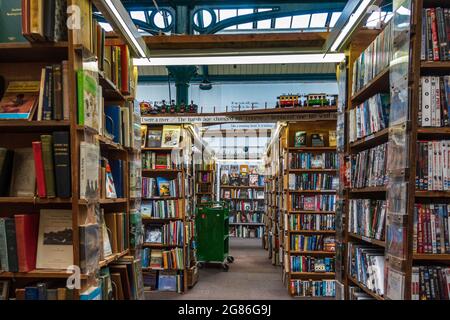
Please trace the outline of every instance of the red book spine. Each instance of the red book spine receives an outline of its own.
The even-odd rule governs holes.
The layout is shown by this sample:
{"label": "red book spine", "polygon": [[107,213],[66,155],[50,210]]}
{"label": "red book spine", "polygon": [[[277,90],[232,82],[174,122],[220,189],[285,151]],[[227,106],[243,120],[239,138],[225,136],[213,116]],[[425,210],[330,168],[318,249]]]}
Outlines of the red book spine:
{"label": "red book spine", "polygon": [[431,24],[433,53],[433,59],[434,61],[438,61],[440,60],[439,55],[439,47],[438,38],[437,25],[436,12],[435,8],[432,8],[431,11]]}
{"label": "red book spine", "polygon": [[39,141],[35,141],[37,142],[32,142],[35,166],[36,177],[37,183],[38,195],[41,199],[46,197],[46,192],[45,175],[42,157],[42,143]]}
{"label": "red book spine", "polygon": [[423,210],[421,204],[418,209],[417,229],[417,253],[423,253]]}
{"label": "red book spine", "polygon": [[15,215],[16,238],[17,246],[17,252],[19,267],[19,272],[28,272],[34,270],[36,266],[37,243],[38,235],[39,219],[39,215],[35,214],[27,214],[25,215]]}

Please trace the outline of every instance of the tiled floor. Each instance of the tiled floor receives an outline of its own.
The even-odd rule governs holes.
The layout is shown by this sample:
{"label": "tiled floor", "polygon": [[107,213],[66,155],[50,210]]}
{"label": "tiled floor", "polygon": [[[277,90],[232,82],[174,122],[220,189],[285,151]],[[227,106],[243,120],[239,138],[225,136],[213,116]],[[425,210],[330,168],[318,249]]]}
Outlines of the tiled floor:
{"label": "tiled floor", "polygon": [[262,248],[261,239],[238,239],[232,238],[230,241],[230,253],[235,259],[234,263],[230,264],[229,272],[225,272],[219,267],[205,268],[200,270],[199,280],[195,287],[184,294],[146,293],[146,299],[190,299],[194,300],[211,299],[252,299],[261,300],[292,299],[283,285],[281,278],[281,269],[272,265],[270,260],[267,257],[267,251]]}

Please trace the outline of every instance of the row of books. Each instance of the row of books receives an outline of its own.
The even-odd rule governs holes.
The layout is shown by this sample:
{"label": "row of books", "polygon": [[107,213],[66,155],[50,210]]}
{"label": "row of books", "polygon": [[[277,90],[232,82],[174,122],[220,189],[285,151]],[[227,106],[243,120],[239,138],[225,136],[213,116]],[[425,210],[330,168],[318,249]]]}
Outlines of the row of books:
{"label": "row of books", "polygon": [[317,211],[335,211],[336,201],[336,195],[319,195],[309,196],[294,194],[290,194],[290,199],[292,210]]}
{"label": "row of books", "polygon": [[238,186],[236,187],[243,186],[256,187],[260,187],[264,186],[264,177],[263,175],[253,174],[239,175],[241,174],[233,175],[229,175],[228,170],[225,170],[221,169],[221,185],[228,186]]}
{"label": "row of books", "polygon": [[386,172],[387,162],[387,143],[362,151],[351,156],[351,188],[360,188],[380,186],[386,186],[388,179]]}
{"label": "row of books", "polygon": [[428,266],[413,266],[412,269],[411,290],[412,300],[450,300],[450,267],[442,266],[426,265]]}
{"label": "row of books", "polygon": [[[124,189],[123,182],[124,184],[123,169],[123,161],[118,159],[108,159],[105,157],[100,157],[100,176],[99,174],[100,197],[102,199],[117,198],[122,198],[124,194]],[[130,178],[130,189],[131,187],[131,180]],[[131,164],[130,166],[130,172],[131,170]]]}
{"label": "row of books", "polygon": [[[104,254],[105,257],[115,253],[121,253],[128,248],[127,227],[127,217],[126,213],[120,212],[109,212],[104,214],[105,227],[108,232],[102,231],[103,239],[103,249],[109,247]],[[86,253],[89,254],[89,252]]]}
{"label": "row of books", "polygon": [[209,184],[203,183],[197,183],[195,187],[196,192],[199,193],[211,193],[213,191],[213,187],[212,185],[208,183]]}
{"label": "row of books", "polygon": [[416,158],[417,162],[416,173],[416,189],[421,190],[450,190],[450,140],[440,140],[438,141],[417,141],[417,147]]}
{"label": "row of books", "polygon": [[149,177],[142,177],[142,198],[147,198],[147,199],[151,198],[160,197],[180,197],[180,192],[179,187],[181,184],[181,174],[179,174],[177,179],[173,179],[169,180],[168,178],[164,177],[155,177],[157,178]]}
{"label": "row of books", "polygon": [[154,244],[174,245],[179,246],[183,246],[184,242],[184,233],[185,229],[183,221],[170,221],[169,223],[160,225],[147,225],[145,232],[145,243]]}
{"label": "row of books", "polygon": [[290,290],[292,295],[300,297],[334,297],[336,294],[335,284],[335,280],[290,280]]}
{"label": "row of books", "polygon": [[436,8],[429,8],[423,9],[422,16],[422,32],[421,55],[421,60],[428,61],[446,61],[450,60],[450,9],[438,7]]}
{"label": "row of books", "polygon": [[203,183],[212,183],[214,180],[214,172],[210,172],[201,171],[197,172],[197,181]]}
{"label": "row of books", "polygon": [[263,211],[264,209],[264,205],[263,201],[255,200],[250,201],[242,200],[232,200],[234,201],[229,201],[229,205],[230,211],[243,211],[247,212],[252,211]]}
{"label": "row of books", "polygon": [[420,88],[419,86],[420,94],[418,117],[418,125],[422,127],[446,127],[450,125],[449,117],[450,105],[450,76],[425,76],[421,77]]}
{"label": "row of books", "polygon": [[230,226],[229,235],[233,237],[246,238],[261,238],[264,234],[264,227],[262,226],[245,226],[242,225],[238,226]]}
{"label": "row of books", "polygon": [[262,212],[254,212],[256,213],[250,212],[237,212],[234,214],[230,214],[229,219],[229,223],[262,223]]}
{"label": "row of books", "polygon": [[19,288],[15,289],[15,299],[18,300],[74,300],[74,290],[63,287],[55,287],[55,285],[50,282],[37,282],[23,288]]}
{"label": "row of books", "polygon": [[183,282],[184,275],[175,271],[169,271],[165,270],[163,271],[155,270],[143,273],[143,283],[145,288],[151,291],[162,291],[182,293],[184,287]]}
{"label": "row of books", "polygon": [[152,249],[148,248],[144,248],[142,255],[142,268],[148,268],[162,270],[184,270],[184,248],[176,248],[169,250]]}
{"label": "row of books", "polygon": [[262,190],[257,190],[249,188],[250,189],[244,189],[240,188],[236,189],[223,189],[222,187],[221,192],[221,198],[224,199],[264,199],[264,191]]}
{"label": "row of books", "polygon": [[364,51],[353,64],[352,85],[352,94],[354,94],[368,84],[368,83],[389,66],[392,56],[392,34],[391,30],[392,28],[391,23],[388,23],[382,32],[377,37]]}
{"label": "row of books", "polygon": [[390,94],[384,94],[380,93],[373,96],[361,104],[348,111],[349,127],[349,142],[353,142],[357,140],[371,135],[377,132],[389,127],[390,98]]}
{"label": "row of books", "polygon": [[333,236],[315,235],[308,236],[295,234],[290,234],[290,249],[294,251],[322,251],[335,252],[335,239]]}
{"label": "row of books", "polygon": [[416,253],[443,254],[450,254],[450,225],[449,214],[450,206],[446,204],[420,204],[416,203],[414,207],[414,217],[413,252]]}
{"label": "row of books", "polygon": [[331,214],[290,214],[289,217],[289,226],[290,230],[300,231],[301,230],[312,230],[316,231],[323,230],[335,230],[335,215]]}
{"label": "row of books", "polygon": [[150,127],[146,125],[141,125],[142,148],[178,148],[179,146],[181,135],[181,126],[173,125],[165,125],[160,128],[154,127]]}
{"label": "row of books", "polygon": [[348,244],[348,269],[349,275],[365,286],[369,290],[381,296],[383,296],[385,292],[384,280],[385,264],[384,248],[377,248],[365,245],[361,245],[350,242]]}
{"label": "row of books", "polygon": [[0,196],[23,197],[33,197],[37,194],[40,198],[52,198],[56,197],[66,198],[71,197],[71,175],[70,158],[69,133],[65,131],[61,131],[48,135],[41,135],[41,140],[32,142],[32,147],[28,148],[20,148],[12,150],[4,148],[0,148]]}
{"label": "row of books", "polygon": [[385,240],[385,235],[386,215],[387,205],[385,200],[357,199],[350,199],[349,206],[349,213],[348,232],[378,240]]}
{"label": "row of books", "polygon": [[[313,147],[325,147],[325,134],[321,133],[308,133],[305,131],[296,131],[294,135],[294,148]],[[329,130],[328,133],[328,147],[336,147],[336,130]]]}
{"label": "row of books", "polygon": [[290,264],[291,272],[313,272],[317,273],[326,272],[335,272],[335,259],[330,257],[320,258],[309,256],[305,256],[299,255],[301,256],[290,256]]}
{"label": "row of books", "polygon": [[338,159],[336,153],[329,152],[323,153],[305,153],[289,153],[289,167],[292,169],[337,169],[337,163]]}
{"label": "row of books", "polygon": [[304,173],[302,174],[289,174],[289,190],[336,190],[338,186],[339,180],[336,176],[332,174],[316,173]]}
{"label": "row of books", "polygon": [[174,150],[171,152],[163,152],[143,151],[141,155],[142,159],[142,169],[146,170],[165,169],[177,169],[175,170],[181,169],[181,159],[179,150]]}
{"label": "row of books", "polygon": [[145,218],[168,219],[166,218],[182,218],[183,214],[182,201],[176,200],[161,200],[143,201],[141,205],[141,209],[142,217]]}

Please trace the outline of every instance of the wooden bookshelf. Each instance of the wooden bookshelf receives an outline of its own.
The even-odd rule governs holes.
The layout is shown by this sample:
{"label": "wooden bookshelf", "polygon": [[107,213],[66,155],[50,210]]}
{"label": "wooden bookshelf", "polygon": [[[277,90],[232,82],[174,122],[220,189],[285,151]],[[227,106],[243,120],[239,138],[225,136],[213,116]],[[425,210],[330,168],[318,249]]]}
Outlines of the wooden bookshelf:
{"label": "wooden bookshelf", "polygon": [[349,144],[350,149],[354,152],[363,150],[368,149],[380,144],[388,142],[389,128],[386,128],[371,135],[367,136]]}
{"label": "wooden bookshelf", "polygon": [[449,262],[450,260],[450,254],[422,254],[414,253],[412,259],[416,261],[435,262]]}
{"label": "wooden bookshelf", "polygon": [[389,84],[389,68],[387,68],[382,71],[365,86],[354,94],[351,98],[352,105],[356,105],[362,103],[367,100],[374,95],[378,93],[388,93],[390,89]]}
{"label": "wooden bookshelf", "polygon": [[291,250],[290,253],[292,255],[309,255],[313,256],[315,255],[322,256],[320,255],[327,256],[334,256],[335,254],[335,252],[325,251],[301,251]]}
{"label": "wooden bookshelf", "polygon": [[355,239],[368,243],[381,247],[386,247],[386,245],[385,241],[379,240],[364,236],[359,235],[354,233],[348,232],[348,237],[354,239]]}
{"label": "wooden bookshelf", "polygon": [[375,293],[362,284],[356,279],[352,277],[348,277],[349,282],[350,282],[358,287],[367,294],[373,298],[377,300],[383,300],[385,299],[381,296]]}
{"label": "wooden bookshelf", "polygon": [[[92,12],[83,12],[94,5],[92,0],[83,0],[83,6],[77,1],[69,0],[66,5],[77,5],[84,20],[81,29],[68,29],[67,41],[59,42],[46,42],[0,43],[0,75],[5,79],[5,87],[10,80],[39,81],[43,67],[54,65],[67,61],[67,86],[63,87],[68,97],[68,112],[63,120],[0,120],[0,146],[11,149],[27,147],[31,148],[33,141],[38,141],[41,134],[50,134],[56,131],[63,131],[69,133],[69,157],[71,172],[71,196],[66,198],[12,197],[0,197],[2,209],[7,207],[20,209],[20,213],[36,212],[43,208],[71,210],[72,219],[73,265],[80,266],[81,252],[80,226],[86,223],[89,210],[97,205],[108,214],[112,212],[124,212],[125,228],[124,234],[125,250],[110,256],[99,262],[98,269],[103,268],[132,253],[130,246],[130,211],[138,205],[131,203],[129,170],[131,161],[139,155],[139,151],[113,142],[102,133],[78,122],[77,72],[85,67],[88,59],[92,67],[100,57],[95,56],[88,46],[93,46],[92,39],[84,37],[93,30],[85,29],[91,25],[90,21]],[[82,141],[100,146],[100,155],[108,158],[122,160],[123,170],[123,196],[118,199],[102,199],[98,196],[88,201],[80,198],[80,145]],[[134,91],[130,90],[131,95],[125,95],[108,79],[100,71],[98,86],[102,88],[104,105],[118,105],[129,111],[130,121],[133,116],[134,98]],[[0,278],[21,279],[34,279],[44,282],[48,280],[64,279],[73,274],[64,270],[35,270],[28,272],[0,272]],[[74,299],[78,299],[81,293],[100,280],[96,271],[91,274],[81,276],[81,288],[74,291]],[[117,28],[116,40],[125,46],[130,46],[124,34]],[[101,9],[97,8],[107,22],[114,24]],[[21,288],[27,281],[18,281],[15,287]],[[112,84],[115,88],[116,96],[109,95]],[[1,216],[14,216],[2,211]],[[99,118],[104,116],[103,111],[98,113]],[[99,248],[103,248],[103,243],[98,243]],[[134,53],[129,58],[136,57]],[[36,119],[37,110],[33,119]]]}

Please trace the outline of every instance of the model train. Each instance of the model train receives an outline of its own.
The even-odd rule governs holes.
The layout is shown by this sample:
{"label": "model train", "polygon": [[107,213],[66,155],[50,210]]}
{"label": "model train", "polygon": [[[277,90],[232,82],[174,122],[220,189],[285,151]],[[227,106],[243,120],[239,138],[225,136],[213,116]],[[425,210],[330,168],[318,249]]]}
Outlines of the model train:
{"label": "model train", "polygon": [[163,101],[158,104],[155,102],[154,104],[144,101],[140,102],[140,108],[142,116],[154,114],[168,114],[185,113],[189,113],[193,114],[198,112],[198,105],[194,104],[192,100],[189,106],[182,101],[180,105],[176,105],[173,99],[170,104],[166,104],[165,100],[161,100]]}
{"label": "model train", "polygon": [[287,95],[281,95],[276,99],[278,99],[276,108],[300,107],[315,107],[332,106],[336,105],[337,99],[337,95],[317,94],[300,95],[298,94],[291,94]]}

